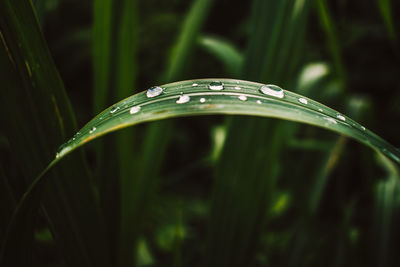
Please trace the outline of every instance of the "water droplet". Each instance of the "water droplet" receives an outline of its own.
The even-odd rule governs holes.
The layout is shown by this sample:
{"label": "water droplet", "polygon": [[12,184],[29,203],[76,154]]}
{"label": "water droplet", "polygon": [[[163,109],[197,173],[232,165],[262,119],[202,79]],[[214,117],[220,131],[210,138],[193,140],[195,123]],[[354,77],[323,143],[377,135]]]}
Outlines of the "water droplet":
{"label": "water droplet", "polygon": [[115,106],[111,108],[110,113],[112,114],[119,110],[121,108],[117,106]]}
{"label": "water droplet", "polygon": [[298,101],[303,104],[308,104],[308,100],[304,98],[299,98]]}
{"label": "water droplet", "polygon": [[280,98],[282,98],[284,97],[284,93],[283,89],[275,85],[267,84],[269,85],[263,85],[260,89],[260,90],[263,94],[272,96]]}
{"label": "water droplet", "polygon": [[361,126],[361,129],[364,131],[367,129],[363,126]]}
{"label": "water droplet", "polygon": [[198,85],[198,83],[194,83],[193,82],[192,87],[197,87]]}
{"label": "water droplet", "polygon": [[181,104],[186,103],[190,101],[190,97],[187,95],[181,95],[176,102],[177,104]]}
{"label": "water droplet", "polygon": [[134,114],[139,112],[141,108],[140,106],[133,106],[130,110],[130,114]]}
{"label": "water droplet", "polygon": [[334,119],[330,117],[325,117],[323,118],[330,122],[336,124],[337,124],[337,121]]}
{"label": "water droplet", "polygon": [[261,100],[257,100],[256,103],[258,104],[262,104]]}
{"label": "water droplet", "polygon": [[234,89],[239,90],[241,90],[241,87],[237,86],[235,86]]}
{"label": "water droplet", "polygon": [[241,95],[237,98],[242,101],[246,101],[247,99],[248,98],[244,95]]}
{"label": "water droplet", "polygon": [[323,109],[319,108],[318,111],[323,112]]}
{"label": "water droplet", "polygon": [[211,82],[209,85],[209,89],[212,90],[223,90],[224,88],[224,84],[222,82],[218,81],[213,81],[215,82]]}
{"label": "water droplet", "polygon": [[347,119],[342,115],[340,114],[337,114],[336,117],[341,120],[344,121]]}
{"label": "water droplet", "polygon": [[89,134],[91,134],[96,131],[97,128],[96,127],[92,127],[89,132]]}
{"label": "water droplet", "polygon": [[158,86],[154,86],[154,87],[149,88],[146,93],[147,97],[150,98],[158,96],[162,93],[164,89]]}
{"label": "water droplet", "polygon": [[206,99],[204,98],[200,98],[200,103],[205,103],[206,101]]}

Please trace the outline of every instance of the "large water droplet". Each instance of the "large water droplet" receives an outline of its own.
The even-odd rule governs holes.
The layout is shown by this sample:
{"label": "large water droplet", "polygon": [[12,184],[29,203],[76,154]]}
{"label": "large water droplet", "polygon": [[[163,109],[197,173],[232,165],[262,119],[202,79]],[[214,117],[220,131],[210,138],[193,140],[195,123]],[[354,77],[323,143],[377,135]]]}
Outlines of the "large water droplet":
{"label": "large water droplet", "polygon": [[262,93],[266,95],[274,96],[275,97],[282,98],[284,97],[284,93],[283,89],[278,86],[269,84],[267,85],[263,85],[260,89],[261,93]]}
{"label": "large water droplet", "polygon": [[181,95],[176,102],[177,104],[181,104],[186,103],[190,101],[190,97],[187,95]]}
{"label": "large water droplet", "polygon": [[96,131],[97,128],[96,127],[92,127],[89,132],[89,134],[91,134]]}
{"label": "large water droplet", "polygon": [[158,86],[154,86],[154,87],[149,88],[146,93],[147,97],[150,98],[158,96],[162,93],[164,89]]}
{"label": "large water droplet", "polygon": [[246,101],[247,99],[248,98],[244,95],[240,95],[239,97],[238,95],[238,99],[242,101]]}
{"label": "large water droplet", "polygon": [[134,114],[139,112],[141,108],[140,106],[133,106],[130,110],[130,114]]}
{"label": "large water droplet", "polygon": [[192,87],[197,87],[198,85],[198,83],[194,83],[193,82]]}
{"label": "large water droplet", "polygon": [[205,103],[206,101],[206,99],[204,98],[200,98],[200,103]]}
{"label": "large water droplet", "polygon": [[211,82],[209,85],[209,89],[212,90],[223,90],[224,88],[224,84],[222,82],[218,81],[213,81],[215,82]]}
{"label": "large water droplet", "polygon": [[111,108],[110,113],[112,114],[119,110],[121,108],[117,106],[115,106]]}
{"label": "large water droplet", "polygon": [[303,104],[308,104],[308,100],[304,98],[299,98],[298,101]]}
{"label": "large water droplet", "polygon": [[336,117],[341,120],[344,121],[347,119],[342,115],[340,114],[337,114]]}

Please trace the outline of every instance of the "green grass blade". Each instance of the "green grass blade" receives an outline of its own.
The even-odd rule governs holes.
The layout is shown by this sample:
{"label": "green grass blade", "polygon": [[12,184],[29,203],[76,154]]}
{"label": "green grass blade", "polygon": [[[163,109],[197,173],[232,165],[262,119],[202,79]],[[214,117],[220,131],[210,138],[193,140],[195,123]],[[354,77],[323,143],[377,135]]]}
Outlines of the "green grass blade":
{"label": "green grass blade", "polygon": [[[137,4],[135,0],[113,1],[97,0],[94,6],[94,41],[93,46],[94,56],[93,60],[94,66],[94,107],[97,114],[99,107],[104,107],[106,99],[110,101],[124,98],[132,94],[136,79],[137,65],[136,57],[137,39]],[[99,163],[98,174],[101,180],[100,198],[105,215],[109,236],[109,248],[114,262],[119,261],[121,266],[132,266],[134,261],[132,254],[134,243],[133,237],[129,235],[130,231],[127,227],[135,227],[126,223],[127,218],[133,205],[131,199],[125,199],[131,195],[132,187],[130,183],[133,170],[131,163],[134,159],[134,135],[133,128],[119,133],[116,137],[106,138],[104,143],[99,144],[97,154]],[[116,156],[110,151],[116,146],[120,147]]]}
{"label": "green grass blade", "polygon": [[223,64],[228,72],[235,77],[239,77],[242,66],[243,60],[243,55],[230,43],[226,41],[220,39],[207,36],[201,36],[199,39],[199,43],[201,47],[202,47],[207,51],[212,54],[220,60]]}
{"label": "green grass blade", "polygon": [[334,24],[330,14],[325,0],[316,0],[318,12],[317,12],[323,29],[326,35],[327,41],[327,45],[332,57],[336,73],[344,86],[347,82],[346,71],[343,62],[341,49]]}
{"label": "green grass blade", "polygon": [[378,7],[385,24],[387,30],[390,38],[395,42],[397,42],[397,37],[395,28],[392,14],[391,1],[389,0],[377,0]]}
{"label": "green grass blade", "polygon": [[[348,117],[328,107],[310,99],[286,90],[278,89],[270,91],[278,96],[275,96],[261,93],[260,89],[264,84],[240,80],[226,79],[200,79],[172,83],[163,85],[158,88],[163,88],[161,94],[155,97],[148,97],[145,92],[134,95],[121,101],[102,112],[87,124],[72,138],[68,142],[61,146],[57,154],[58,160],[67,154],[86,143],[98,137],[115,130],[139,123],[181,116],[215,114],[226,114],[249,115],[278,118],[314,125],[337,132],[352,138],[380,152],[395,162],[400,163],[399,150]],[[210,90],[208,86],[216,81],[224,84],[223,90]]]}
{"label": "green grass blade", "polygon": [[[21,193],[25,191],[24,184],[29,185],[32,181],[54,155],[57,144],[76,129],[75,119],[68,99],[65,93],[63,84],[52,60],[39,27],[30,1],[0,1],[0,65],[3,90],[0,95],[1,112],[10,116],[3,116],[1,123],[4,127],[4,133],[9,142],[11,154],[10,159],[14,160],[21,174],[9,181],[19,180]],[[108,262],[103,235],[102,220],[92,192],[92,187],[83,157],[77,157],[61,164],[59,169],[54,170],[42,203],[45,209],[53,223],[56,234],[56,242],[63,254],[67,263],[76,266],[105,266]],[[29,260],[30,257],[25,254],[29,249],[29,242],[24,243],[23,240],[31,240],[36,213],[29,213],[14,231],[9,230],[8,242],[3,247],[3,263],[7,266],[18,265],[17,260]],[[34,201],[30,210],[36,211],[39,203]],[[21,233],[25,233],[26,239],[17,238]]]}

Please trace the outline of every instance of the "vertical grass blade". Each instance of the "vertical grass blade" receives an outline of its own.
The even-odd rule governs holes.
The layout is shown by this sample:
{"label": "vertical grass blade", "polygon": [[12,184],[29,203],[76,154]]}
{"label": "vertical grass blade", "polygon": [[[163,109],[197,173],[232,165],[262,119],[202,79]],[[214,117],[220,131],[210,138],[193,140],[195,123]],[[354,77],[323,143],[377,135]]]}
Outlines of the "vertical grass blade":
{"label": "vertical grass blade", "polygon": [[385,24],[388,33],[390,38],[393,40],[391,41],[397,42],[397,37],[392,12],[391,1],[389,0],[377,0],[378,7]]}
{"label": "vertical grass blade", "polygon": [[[96,112],[112,102],[126,97],[132,94],[136,79],[137,65],[136,59],[137,35],[137,4],[135,0],[114,1],[102,0],[96,0],[94,7],[94,40],[93,47],[94,55],[93,59],[94,67],[94,108]],[[125,223],[134,204],[129,197],[134,191],[131,182],[133,174],[132,161],[134,161],[134,133],[132,128],[120,133],[116,137],[112,136],[106,139],[98,147],[99,174],[101,182],[101,202],[105,213],[109,239],[109,248],[115,265],[118,261],[121,266],[132,266],[135,260],[132,254],[135,242],[131,234],[131,229],[138,226]],[[113,151],[115,146],[119,146],[116,157]]]}
{"label": "vertical grass blade", "polygon": [[[24,186],[18,189],[23,192],[33,179],[47,164],[53,158],[58,143],[74,132],[76,124],[70,104],[64,90],[63,84],[52,60],[39,27],[30,1],[17,0],[19,1],[0,1],[0,65],[2,76],[2,85],[4,89],[0,93],[1,112],[9,116],[3,116],[1,121],[12,152],[10,158],[16,161],[22,175],[14,178],[20,180],[20,184]],[[50,174],[52,177],[42,203],[53,224],[57,243],[64,256],[66,263],[75,266],[107,266],[108,260],[103,232],[102,219],[95,201],[89,176],[86,170],[85,162],[81,154],[66,161]],[[29,256],[25,254],[29,249],[36,211],[40,203],[36,200],[30,203],[31,207],[24,215],[27,220],[22,220],[22,224],[10,225],[9,237],[4,242],[2,264],[6,266],[16,266],[20,260],[30,260]]]}

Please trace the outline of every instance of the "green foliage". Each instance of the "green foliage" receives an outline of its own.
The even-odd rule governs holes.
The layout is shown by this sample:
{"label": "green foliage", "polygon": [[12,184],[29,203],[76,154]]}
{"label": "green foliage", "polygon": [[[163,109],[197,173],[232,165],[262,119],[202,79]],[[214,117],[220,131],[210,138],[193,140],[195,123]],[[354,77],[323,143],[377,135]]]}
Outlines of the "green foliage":
{"label": "green foliage", "polygon": [[[296,0],[271,1],[255,0],[249,3],[237,0],[149,1],[119,0],[70,1],[62,0],[5,0],[0,2],[0,58],[1,110],[0,217],[0,266],[396,266],[400,264],[398,249],[400,211],[399,169],[400,103],[398,88],[398,5],[396,1],[377,0],[375,5],[363,5],[354,1]],[[283,86],[286,90],[264,95],[260,89],[265,83]],[[161,83],[162,93],[155,97],[147,97],[146,92],[134,93]],[[218,80],[224,84],[223,90],[210,90],[209,85]],[[390,141],[394,147],[376,135],[372,131]],[[77,126],[86,124],[76,135]]]}

